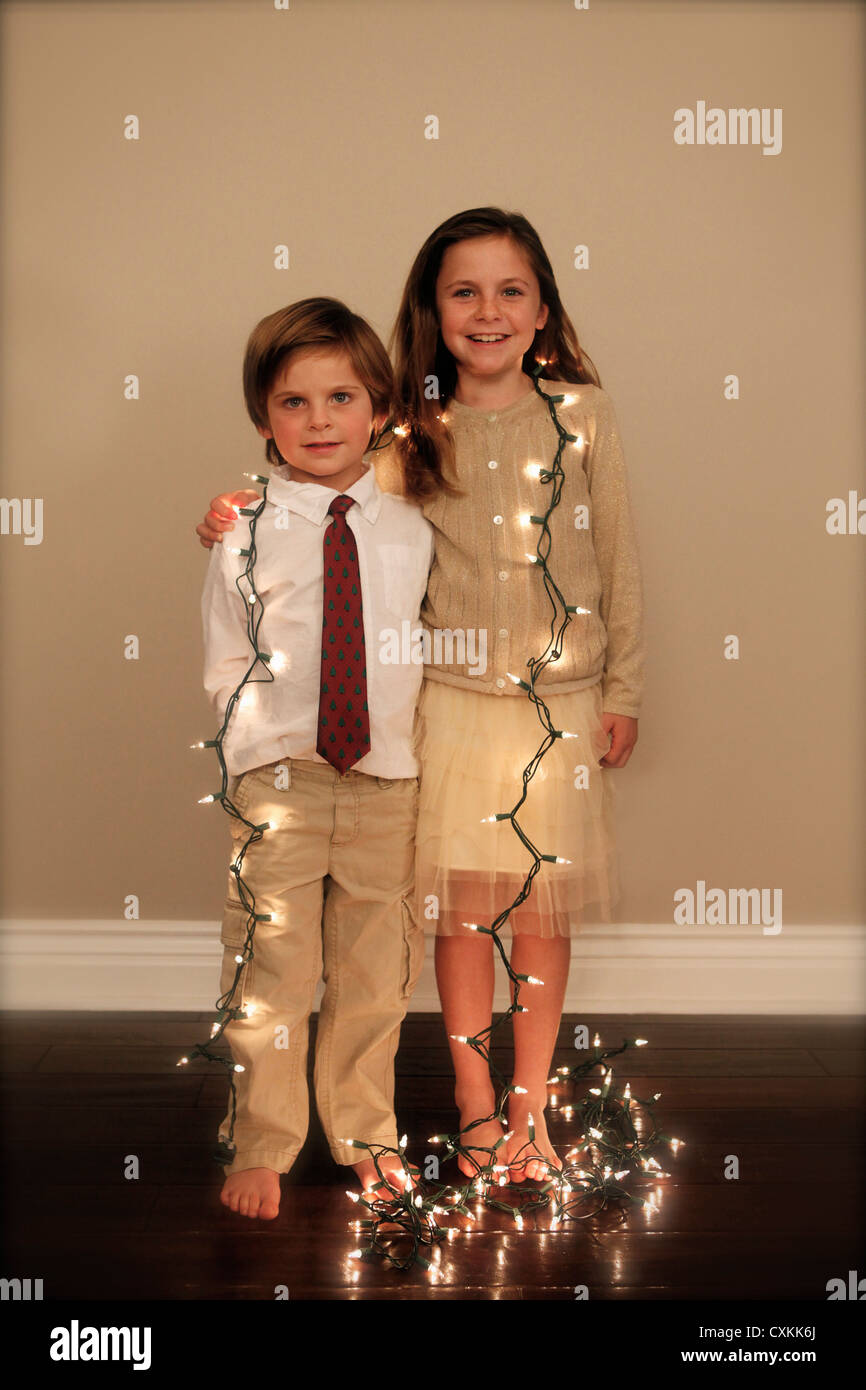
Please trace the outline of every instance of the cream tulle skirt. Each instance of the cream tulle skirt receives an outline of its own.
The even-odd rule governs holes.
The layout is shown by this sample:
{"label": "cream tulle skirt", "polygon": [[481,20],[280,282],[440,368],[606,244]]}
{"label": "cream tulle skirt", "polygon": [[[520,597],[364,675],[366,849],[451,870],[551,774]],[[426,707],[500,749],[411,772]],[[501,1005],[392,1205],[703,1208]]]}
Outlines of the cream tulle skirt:
{"label": "cream tulle skirt", "polygon": [[[523,770],[534,758],[547,733],[529,696],[483,694],[425,678],[416,715],[416,745],[421,766],[416,862],[416,890],[419,914],[436,921],[437,935],[469,935],[466,920],[488,927],[521,893],[535,858],[508,820],[482,824],[494,812],[510,812],[523,793]],[[584,922],[607,921],[620,894],[616,864],[612,772],[598,765],[609,745],[601,725],[602,687],[598,684],[573,694],[543,695],[553,727],[578,735],[575,739],[556,739],[539,762],[515,819],[539,854],[554,854],[572,862],[565,865],[543,861],[524,901],[511,912],[501,928],[503,937],[521,932],[544,937],[573,935]]]}

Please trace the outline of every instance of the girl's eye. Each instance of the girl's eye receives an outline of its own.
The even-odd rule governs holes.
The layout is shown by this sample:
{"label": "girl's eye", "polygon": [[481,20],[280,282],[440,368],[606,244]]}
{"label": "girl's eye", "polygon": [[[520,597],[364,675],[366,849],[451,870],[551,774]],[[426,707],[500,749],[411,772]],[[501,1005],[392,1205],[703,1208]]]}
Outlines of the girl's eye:
{"label": "girl's eye", "polygon": [[[524,292],[516,286],[509,286],[502,293],[510,296],[521,296]],[[461,297],[473,293],[472,289],[466,288],[460,288],[455,293],[455,297]]]}
{"label": "girl's eye", "polygon": [[303,398],[295,396],[294,397],[286,398],[283,404],[290,408],[294,408],[295,404],[302,402]]}
{"label": "girl's eye", "polygon": [[350,397],[349,393],[345,391],[334,392],[334,400],[341,396],[344,400],[349,401]]}

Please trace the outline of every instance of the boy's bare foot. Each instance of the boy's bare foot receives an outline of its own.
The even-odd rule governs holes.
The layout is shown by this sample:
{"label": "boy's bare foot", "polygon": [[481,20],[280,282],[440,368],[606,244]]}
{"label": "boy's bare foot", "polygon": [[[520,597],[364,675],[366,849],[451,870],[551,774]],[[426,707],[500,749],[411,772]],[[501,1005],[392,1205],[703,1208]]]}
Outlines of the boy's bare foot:
{"label": "boy's bare foot", "polygon": [[[397,1194],[402,1194],[404,1190],[414,1188],[415,1184],[410,1174],[405,1171],[399,1157],[395,1154],[383,1154],[378,1159],[378,1165],[388,1185],[382,1184],[372,1156],[352,1166],[365,1193],[384,1200],[394,1199]],[[395,1190],[389,1192],[389,1186]]]}
{"label": "boy's bare foot", "polygon": [[280,1191],[279,1173],[266,1167],[243,1169],[226,1177],[219,1199],[234,1211],[245,1216],[268,1220],[275,1218],[279,1213]]}
{"label": "boy's bare foot", "polygon": [[[395,1154],[385,1154],[378,1157],[378,1164],[384,1179],[380,1179],[372,1157],[366,1159],[352,1166],[358,1178],[366,1197],[370,1200],[378,1199],[383,1202],[396,1202],[404,1191],[414,1189],[416,1184],[411,1174],[405,1171],[399,1157]],[[398,1223],[392,1222],[380,1217],[378,1223],[377,1230],[380,1235],[392,1232],[399,1232],[404,1228]]]}
{"label": "boy's bare foot", "polygon": [[[546,1097],[532,1099],[527,1095],[509,1095],[509,1131],[512,1137],[503,1145],[501,1162],[509,1164],[509,1181],[521,1182],[527,1179],[543,1181],[554,1176],[553,1169],[561,1170],[562,1164],[553,1147],[548,1135],[544,1114]],[[531,1142],[529,1136],[529,1114],[533,1117],[535,1136]]]}
{"label": "boy's bare foot", "polygon": [[472,1122],[493,1114],[496,1109],[496,1100],[492,1093],[473,1097],[462,1096],[456,1097],[460,1115],[460,1141],[471,1153],[471,1159],[461,1154],[458,1158],[458,1166],[465,1177],[477,1177],[477,1169],[473,1164],[483,1167],[506,1162],[503,1156],[506,1146],[502,1145],[493,1155],[489,1152],[505,1132],[502,1123],[496,1120],[488,1120],[471,1128]]}

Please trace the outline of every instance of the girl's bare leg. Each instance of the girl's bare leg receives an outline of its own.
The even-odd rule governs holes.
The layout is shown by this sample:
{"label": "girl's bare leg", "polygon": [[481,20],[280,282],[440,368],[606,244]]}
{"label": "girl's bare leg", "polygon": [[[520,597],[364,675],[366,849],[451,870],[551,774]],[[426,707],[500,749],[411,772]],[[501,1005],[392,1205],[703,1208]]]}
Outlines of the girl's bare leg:
{"label": "girl's bare leg", "polygon": [[[531,975],[544,981],[544,986],[521,983],[518,1002],[529,1011],[512,1015],[515,1055],[513,1085],[525,1087],[527,1095],[509,1095],[509,1130],[514,1132],[502,1149],[502,1162],[511,1162],[510,1181],[521,1181],[525,1178],[545,1179],[549,1174],[547,1164],[531,1158],[533,1151],[543,1155],[559,1170],[562,1166],[549,1139],[544,1116],[547,1099],[547,1085],[562,1012],[571,954],[571,939],[563,937],[544,938],[521,933],[514,936],[510,956],[511,966],[515,973]],[[530,1144],[527,1119],[532,1114],[536,1137]]]}
{"label": "girl's bare leg", "polygon": [[[493,1113],[496,1107],[496,1097],[487,1062],[473,1049],[454,1040],[451,1034],[472,1037],[491,1027],[494,975],[493,943],[490,937],[466,932],[465,936],[437,936],[435,946],[436,977],[455,1075],[455,1101],[459,1111],[461,1132],[473,1121]],[[491,1148],[505,1131],[499,1122],[490,1121],[473,1129],[464,1139],[466,1147]],[[461,1155],[457,1162],[465,1176],[473,1176],[477,1169]],[[473,1156],[480,1167],[490,1162],[490,1154],[478,1153]],[[495,1156],[495,1162],[503,1162],[504,1144]]]}

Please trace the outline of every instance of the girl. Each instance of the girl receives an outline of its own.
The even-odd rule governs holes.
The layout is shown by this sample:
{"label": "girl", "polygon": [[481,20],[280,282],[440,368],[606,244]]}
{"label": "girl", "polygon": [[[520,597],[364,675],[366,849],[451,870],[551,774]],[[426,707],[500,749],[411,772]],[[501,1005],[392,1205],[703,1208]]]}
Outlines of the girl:
{"label": "girl", "polygon": [[[495,1118],[496,1100],[487,1060],[458,1038],[476,1038],[491,1025],[494,973],[493,940],[464,924],[488,926],[520,896],[534,858],[508,820],[491,819],[511,812],[522,793],[523,772],[548,734],[532,701],[513,678],[529,681],[528,662],[554,652],[535,679],[536,692],[549,709],[551,727],[577,737],[555,740],[537,764],[516,818],[529,842],[566,863],[543,862],[524,901],[510,911],[511,969],[545,982],[520,988],[523,1011],[513,1016],[515,1066],[508,1108],[509,1137],[496,1154],[514,1181],[547,1177],[548,1165],[561,1167],[542,1118],[570,960],[570,935],[588,915],[607,919],[619,895],[613,839],[613,792],[607,771],[626,765],[636,740],[643,679],[642,592],[625,468],[613,406],[561,303],[551,265],[536,232],[522,215],[485,207],[457,214],[435,229],[420,250],[410,271],[391,341],[401,424],[375,465],[380,486],[417,500],[435,532],[435,556],[420,617],[429,634],[449,637],[428,649],[415,729],[422,770],[416,857],[416,902],[436,923],[436,975],[456,1078],[455,1098],[467,1144],[487,1151],[504,1133]],[[547,566],[566,603],[577,608],[557,647],[552,634],[561,630],[562,604],[552,604],[543,568],[535,563],[541,517],[551,505],[551,469],[559,440],[546,397],[562,395],[555,414],[570,436],[560,461],[565,474],[558,505],[550,514]],[[247,492],[216,498],[198,533],[206,546],[219,539]],[[461,1155],[460,1168],[470,1177],[476,1169]],[[536,390],[533,368],[544,365]]]}

